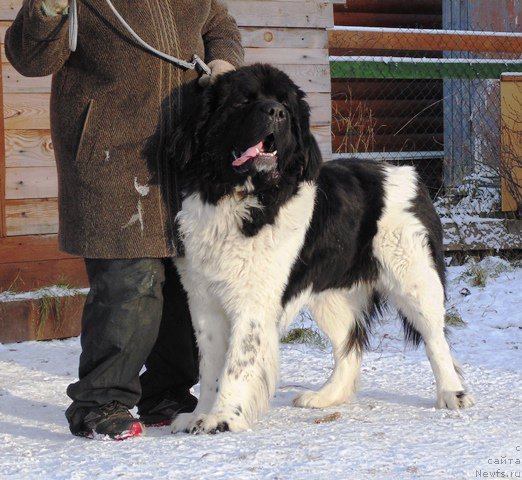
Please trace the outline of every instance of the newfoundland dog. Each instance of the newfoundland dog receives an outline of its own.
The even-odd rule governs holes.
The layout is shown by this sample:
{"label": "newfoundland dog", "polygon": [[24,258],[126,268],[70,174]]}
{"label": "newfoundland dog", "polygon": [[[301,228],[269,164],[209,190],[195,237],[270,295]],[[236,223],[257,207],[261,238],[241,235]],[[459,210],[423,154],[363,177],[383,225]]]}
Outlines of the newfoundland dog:
{"label": "newfoundland dog", "polygon": [[436,406],[455,410],[473,405],[473,397],[465,391],[445,336],[444,275],[441,223],[413,167],[394,167],[385,163],[342,160],[322,163],[320,152],[310,129],[310,110],[303,93],[286,74],[270,66],[258,64],[225,74],[202,94],[201,104],[185,115],[179,130],[174,133],[172,159],[179,165],[183,196],[177,220],[185,256],[176,260],[188,297],[200,354],[200,400],[194,412],[177,416],[172,430],[192,433],[247,430],[268,406],[278,381],[280,331],[287,328],[304,304],[332,343],[335,365],[331,376],[318,391],[306,391],[293,400],[296,407],[322,408],[347,402],[357,388],[362,354],[368,343],[372,325],[382,303],[392,303],[400,312],[406,339],[416,344],[423,341],[436,381]]}

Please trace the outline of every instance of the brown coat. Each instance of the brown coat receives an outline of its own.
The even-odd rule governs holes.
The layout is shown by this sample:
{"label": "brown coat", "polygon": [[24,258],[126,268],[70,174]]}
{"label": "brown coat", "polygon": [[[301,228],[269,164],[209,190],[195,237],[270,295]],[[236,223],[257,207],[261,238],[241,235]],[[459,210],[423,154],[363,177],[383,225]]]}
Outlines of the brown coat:
{"label": "brown coat", "polygon": [[[184,71],[142,49],[117,21],[104,0],[81,0],[78,4],[79,33],[77,51],[71,54],[68,47],[68,21],[66,16],[46,17],[42,12],[42,0],[25,0],[22,8],[6,35],[6,55],[18,72],[28,76],[42,76],[53,74],[51,100],[51,129],[58,170],[59,190],[60,248],[69,253],[91,258],[120,258],[163,257],[175,254],[173,226],[177,196],[172,187],[161,146],[180,106],[181,99],[169,93],[196,77],[195,71]],[[113,0],[116,8],[139,35],[152,46],[183,60],[190,60],[195,52],[207,62],[221,58],[238,67],[244,59],[237,25],[217,0]]]}

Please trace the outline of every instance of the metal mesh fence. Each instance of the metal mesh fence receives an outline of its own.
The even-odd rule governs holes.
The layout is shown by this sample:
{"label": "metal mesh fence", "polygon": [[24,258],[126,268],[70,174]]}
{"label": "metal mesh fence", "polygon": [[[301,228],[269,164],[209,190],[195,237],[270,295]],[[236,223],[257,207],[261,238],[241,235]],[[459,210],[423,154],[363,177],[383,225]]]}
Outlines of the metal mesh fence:
{"label": "metal mesh fence", "polygon": [[[522,143],[521,131],[513,131],[508,142],[501,113],[501,76],[509,71],[515,79],[522,70],[522,34],[514,32],[435,30],[347,27],[336,27],[330,34],[332,86],[332,127],[334,157],[365,158],[415,166],[436,202],[439,212],[456,223],[465,215],[480,218],[517,218],[517,207],[507,214],[501,210],[501,176],[505,182],[515,163],[520,168],[522,151],[515,145]],[[520,179],[511,174],[511,193],[520,205]],[[512,108],[513,125],[522,124],[522,94],[520,108]],[[515,248],[521,242],[506,238],[504,248]],[[511,164],[506,167],[506,157]]]}

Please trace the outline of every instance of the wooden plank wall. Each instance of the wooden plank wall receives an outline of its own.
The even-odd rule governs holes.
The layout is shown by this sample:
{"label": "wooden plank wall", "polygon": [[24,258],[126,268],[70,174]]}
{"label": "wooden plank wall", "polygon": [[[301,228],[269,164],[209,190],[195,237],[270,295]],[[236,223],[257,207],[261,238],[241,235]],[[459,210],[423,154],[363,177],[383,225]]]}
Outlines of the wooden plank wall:
{"label": "wooden plank wall", "polygon": [[331,156],[331,92],[329,67],[327,27],[333,26],[333,10],[331,1],[312,1],[290,0],[285,1],[263,0],[259,1],[247,0],[225,0],[230,12],[235,17],[241,30],[247,63],[262,62],[271,63],[289,74],[307,94],[312,110],[312,127],[324,156],[328,160]]}
{"label": "wooden plank wall", "polygon": [[[57,204],[57,181],[49,121],[50,78],[27,78],[18,74],[6,59],[3,42],[6,30],[22,5],[22,0],[0,0],[0,30],[3,91],[3,113],[5,132],[2,136],[5,142],[5,154],[0,161],[0,291],[7,288],[16,280],[18,288],[27,290],[47,283],[46,271],[55,282],[61,268],[67,279],[71,277],[81,284],[86,283],[81,262],[58,252],[56,244],[56,234],[58,227]],[[312,108],[312,126],[326,160],[331,157],[331,110],[327,28],[333,25],[332,1],[308,0],[228,0],[224,2],[236,19],[241,29],[247,62],[268,62],[286,71],[307,94]],[[19,250],[15,260],[6,253],[14,247],[26,249],[22,254]]]}
{"label": "wooden plank wall", "polygon": [[50,234],[57,232],[57,186],[56,171],[49,128],[49,107],[50,77],[40,78],[27,78],[18,74],[6,59],[3,43],[5,31],[19,8],[22,2],[2,1],[0,5],[0,30],[2,46],[1,51],[3,90],[3,107],[5,150],[5,220],[7,236]]}

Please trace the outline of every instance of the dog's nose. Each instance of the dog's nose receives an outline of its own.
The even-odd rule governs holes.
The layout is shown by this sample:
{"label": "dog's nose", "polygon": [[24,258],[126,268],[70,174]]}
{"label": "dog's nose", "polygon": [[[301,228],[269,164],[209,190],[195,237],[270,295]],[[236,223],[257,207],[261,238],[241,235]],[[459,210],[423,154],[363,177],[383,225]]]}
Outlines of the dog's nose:
{"label": "dog's nose", "polygon": [[269,116],[272,120],[277,121],[281,121],[287,118],[286,110],[283,105],[277,102],[268,102],[263,104],[261,108],[263,112]]}

